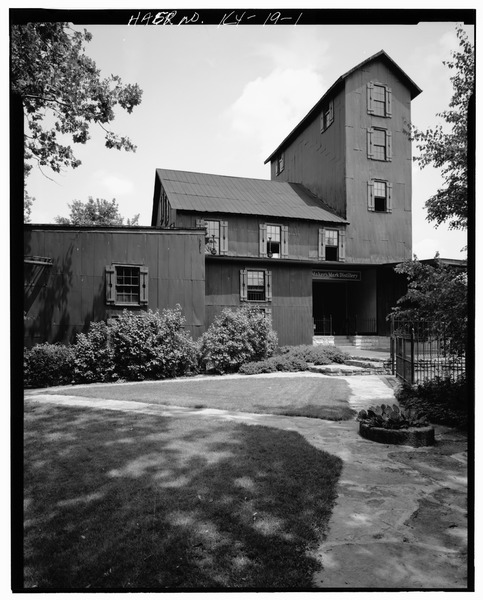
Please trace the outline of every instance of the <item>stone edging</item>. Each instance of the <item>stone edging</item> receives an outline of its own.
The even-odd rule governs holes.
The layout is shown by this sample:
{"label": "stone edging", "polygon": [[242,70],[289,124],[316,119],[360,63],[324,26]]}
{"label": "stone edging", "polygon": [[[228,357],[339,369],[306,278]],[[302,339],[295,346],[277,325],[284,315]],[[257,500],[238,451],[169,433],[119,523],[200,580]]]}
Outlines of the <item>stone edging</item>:
{"label": "stone edging", "polygon": [[413,427],[405,429],[394,430],[371,426],[366,423],[360,422],[359,431],[361,436],[369,440],[386,444],[405,445],[417,447],[434,445],[434,429],[432,426],[420,427]]}

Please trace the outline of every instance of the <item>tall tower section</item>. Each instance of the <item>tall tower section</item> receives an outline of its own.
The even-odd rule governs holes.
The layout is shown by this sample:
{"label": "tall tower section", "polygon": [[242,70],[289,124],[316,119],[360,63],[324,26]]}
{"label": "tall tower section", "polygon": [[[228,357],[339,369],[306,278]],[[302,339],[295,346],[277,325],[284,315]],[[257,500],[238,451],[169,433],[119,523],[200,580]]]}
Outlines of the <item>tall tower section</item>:
{"label": "tall tower section", "polygon": [[347,220],[345,263],[378,264],[402,261],[412,256],[411,192],[412,182],[412,167],[411,144],[408,133],[411,116],[411,101],[422,91],[383,50],[341,76],[267,160],[271,165],[271,179],[302,184],[318,197],[323,205]]}

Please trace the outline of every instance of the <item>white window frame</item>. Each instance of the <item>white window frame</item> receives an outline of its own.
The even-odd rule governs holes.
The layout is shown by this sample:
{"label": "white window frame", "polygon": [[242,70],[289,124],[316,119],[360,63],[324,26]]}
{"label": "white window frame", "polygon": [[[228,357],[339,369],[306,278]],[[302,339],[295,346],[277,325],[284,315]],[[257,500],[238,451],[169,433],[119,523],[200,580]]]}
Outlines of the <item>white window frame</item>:
{"label": "white window frame", "polygon": [[[288,226],[277,223],[259,223],[259,256],[262,257],[280,259],[288,258]],[[269,241],[268,228],[271,227],[276,227],[280,228],[280,253],[269,255]]]}

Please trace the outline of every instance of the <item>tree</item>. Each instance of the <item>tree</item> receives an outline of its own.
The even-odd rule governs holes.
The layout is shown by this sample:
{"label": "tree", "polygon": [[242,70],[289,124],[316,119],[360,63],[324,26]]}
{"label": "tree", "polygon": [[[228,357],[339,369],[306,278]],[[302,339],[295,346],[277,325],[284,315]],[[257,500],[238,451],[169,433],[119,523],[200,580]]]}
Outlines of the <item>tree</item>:
{"label": "tree", "polygon": [[[124,219],[119,212],[119,208],[115,199],[108,201],[104,199],[94,199],[90,196],[86,204],[79,200],[74,200],[73,203],[68,205],[70,209],[70,214],[69,218],[58,216],[54,219],[56,223],[60,224],[73,225],[114,226],[124,224]],[[138,214],[131,219],[127,219],[127,226],[133,226],[138,225],[140,215]]]}
{"label": "tree", "polygon": [[24,188],[24,221],[25,223],[29,223],[31,219],[31,213],[32,205],[35,200],[35,198],[31,197]]}
{"label": "tree", "polygon": [[452,60],[442,62],[456,73],[450,78],[453,86],[453,94],[448,110],[436,115],[445,121],[449,128],[438,125],[423,132],[412,126],[411,134],[420,153],[415,159],[421,168],[431,165],[441,170],[444,182],[443,187],[434,195],[426,201],[427,221],[434,221],[436,227],[447,221],[450,229],[466,229],[468,212],[468,174],[467,163],[468,105],[475,88],[475,64],[474,47],[460,27],[456,32],[459,42],[459,50],[452,52]]}
{"label": "tree", "polygon": [[466,269],[445,264],[436,256],[433,264],[419,262],[416,258],[400,264],[394,269],[397,273],[406,275],[408,282],[408,292],[399,300],[388,317],[405,322],[411,322],[422,321],[431,323],[433,330],[442,334],[447,338],[448,344],[446,349],[453,354],[464,354],[467,345],[468,319],[467,290],[468,284]]}
{"label": "tree", "polygon": [[123,85],[120,78],[115,75],[102,79],[94,61],[84,54],[84,44],[93,38],[86,30],[82,32],[72,30],[68,23],[29,23],[24,25],[13,25],[11,29],[11,93],[22,101],[26,127],[24,150],[26,175],[32,169],[31,161],[36,161],[39,167],[48,166],[55,172],[60,172],[65,167],[77,168],[81,163],[74,155],[68,141],[85,144],[90,137],[89,130],[91,124],[99,124],[105,131],[105,147],[135,151],[135,147],[129,139],[113,133],[108,127],[115,117],[114,109],[118,105],[129,113],[141,102],[142,90],[136,85]]}

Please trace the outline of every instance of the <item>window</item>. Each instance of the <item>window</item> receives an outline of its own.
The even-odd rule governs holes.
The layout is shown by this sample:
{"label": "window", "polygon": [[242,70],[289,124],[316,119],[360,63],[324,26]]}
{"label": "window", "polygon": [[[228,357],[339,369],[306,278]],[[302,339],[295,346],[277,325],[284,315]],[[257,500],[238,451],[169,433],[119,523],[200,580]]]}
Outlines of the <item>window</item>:
{"label": "window", "polygon": [[341,229],[333,229],[325,228],[323,229],[319,229],[319,260],[336,261],[345,261],[345,231]]}
{"label": "window", "polygon": [[274,258],[288,258],[288,226],[265,224],[259,224],[259,255],[263,257]]}
{"label": "window", "polygon": [[123,265],[111,265],[106,268],[106,301],[108,304],[137,306],[148,303],[148,268],[143,266]]}
{"label": "window", "polygon": [[206,220],[205,223],[206,228],[205,245],[205,253],[219,254],[220,242],[220,221],[212,221]]}
{"label": "window", "polygon": [[280,226],[267,225],[267,257],[280,258],[281,244],[281,230]]}
{"label": "window", "polygon": [[386,181],[380,180],[372,180],[368,182],[368,210],[375,212],[392,212],[392,184]]}
{"label": "window", "polygon": [[325,230],[325,260],[336,261],[338,260],[338,230]]}
{"label": "window", "polygon": [[226,255],[228,251],[228,221],[211,220],[199,219],[195,221],[198,228],[205,228],[206,232],[205,237],[205,254],[222,255]]}
{"label": "window", "polygon": [[268,302],[272,300],[271,283],[271,271],[263,269],[255,270],[250,269],[240,270],[240,300],[251,302]]}
{"label": "window", "polygon": [[368,113],[377,116],[388,117],[392,117],[392,94],[391,90],[388,86],[383,84],[371,82],[367,84],[367,109]]}
{"label": "window", "polygon": [[284,169],[284,154],[283,152],[277,157],[276,162],[276,175],[279,175]]}
{"label": "window", "polygon": [[388,161],[392,160],[392,134],[385,129],[375,128],[369,128],[367,131],[368,157],[373,160]]}
{"label": "window", "polygon": [[333,106],[333,101],[331,101],[323,107],[322,112],[320,119],[320,129],[322,133],[327,130],[329,126],[333,123],[334,119]]}

